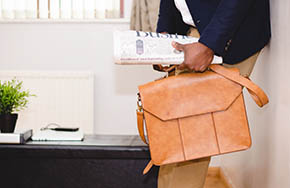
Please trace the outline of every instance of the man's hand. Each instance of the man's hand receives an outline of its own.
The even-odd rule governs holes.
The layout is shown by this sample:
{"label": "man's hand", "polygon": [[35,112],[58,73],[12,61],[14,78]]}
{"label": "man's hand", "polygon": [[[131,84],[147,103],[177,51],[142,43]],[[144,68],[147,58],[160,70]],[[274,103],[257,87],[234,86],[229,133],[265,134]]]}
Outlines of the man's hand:
{"label": "man's hand", "polygon": [[177,68],[182,70],[187,68],[188,69],[192,71],[202,72],[205,71],[212,61],[214,56],[214,52],[209,48],[203,44],[198,42],[194,43],[188,44],[183,45],[173,41],[172,45],[176,50],[183,51],[184,53],[184,62]]}

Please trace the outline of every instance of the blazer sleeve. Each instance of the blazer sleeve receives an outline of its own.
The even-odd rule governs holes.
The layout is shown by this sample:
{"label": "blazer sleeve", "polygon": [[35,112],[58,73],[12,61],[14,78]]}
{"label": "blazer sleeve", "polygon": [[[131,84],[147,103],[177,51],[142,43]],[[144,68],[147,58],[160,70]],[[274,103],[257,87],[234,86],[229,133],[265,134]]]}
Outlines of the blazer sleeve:
{"label": "blazer sleeve", "polygon": [[159,17],[157,25],[157,32],[159,33],[164,32],[173,33],[175,32],[174,23],[174,14],[171,13],[173,13],[174,5],[174,0],[161,0],[160,2]]}
{"label": "blazer sleeve", "polygon": [[229,45],[230,41],[233,36],[246,16],[249,10],[253,4],[256,0],[222,0],[219,4],[217,9],[212,18],[210,22],[203,31],[199,40],[202,43],[213,50],[217,54],[222,56],[227,51],[226,46]]}

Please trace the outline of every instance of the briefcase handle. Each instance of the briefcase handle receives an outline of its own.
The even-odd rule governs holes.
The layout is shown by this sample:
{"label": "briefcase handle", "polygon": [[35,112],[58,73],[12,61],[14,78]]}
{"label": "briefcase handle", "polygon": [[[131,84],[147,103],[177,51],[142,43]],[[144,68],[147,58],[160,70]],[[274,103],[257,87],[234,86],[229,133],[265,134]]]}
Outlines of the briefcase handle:
{"label": "briefcase handle", "polygon": [[176,65],[164,66],[160,64],[155,64],[157,65],[153,65],[153,69],[160,72],[165,72],[169,73],[173,71],[177,68],[178,65]]}

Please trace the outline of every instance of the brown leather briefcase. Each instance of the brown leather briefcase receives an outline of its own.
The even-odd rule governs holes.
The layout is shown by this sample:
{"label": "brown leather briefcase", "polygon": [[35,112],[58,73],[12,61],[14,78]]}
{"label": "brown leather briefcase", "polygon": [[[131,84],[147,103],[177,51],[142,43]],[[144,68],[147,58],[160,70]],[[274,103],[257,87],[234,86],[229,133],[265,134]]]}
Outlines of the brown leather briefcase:
{"label": "brown leather briefcase", "polygon": [[219,65],[211,65],[209,70],[203,73],[193,73],[183,74],[148,83],[139,87],[140,94],[139,109],[137,110],[138,124],[138,130],[143,141],[147,143],[144,134],[143,120],[145,119],[149,146],[152,160],[145,169],[143,173],[147,173],[154,164],[158,166],[175,163],[234,152],[248,149],[251,145],[251,138],[244,101],[243,92],[243,86],[247,89],[257,104],[261,107],[268,103],[268,99],[265,93],[256,85],[248,79],[240,75],[238,69],[233,68],[229,69]]}

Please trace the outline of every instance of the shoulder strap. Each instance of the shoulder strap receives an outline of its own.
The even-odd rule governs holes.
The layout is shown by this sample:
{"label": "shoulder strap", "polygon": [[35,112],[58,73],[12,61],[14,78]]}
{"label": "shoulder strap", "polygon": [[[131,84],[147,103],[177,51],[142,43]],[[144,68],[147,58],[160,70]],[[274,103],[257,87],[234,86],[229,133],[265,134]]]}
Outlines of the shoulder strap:
{"label": "shoulder strap", "polygon": [[147,165],[143,171],[143,175],[147,174],[153,166],[154,165],[152,160],[150,160],[150,161]]}
{"label": "shoulder strap", "polygon": [[[148,143],[145,137],[144,128],[144,112],[141,112],[137,110],[136,113],[137,111],[137,123],[138,127],[139,135],[144,143],[148,145]],[[152,159],[147,165],[144,170],[143,173],[143,174],[147,174],[153,166],[153,164]]]}
{"label": "shoulder strap", "polygon": [[144,112],[141,112],[137,110],[136,112],[137,114],[137,119],[138,131],[141,138],[144,143],[148,145],[148,143],[145,137],[144,128]]}
{"label": "shoulder strap", "polygon": [[244,77],[232,71],[231,70],[220,65],[210,65],[209,68],[213,71],[225,77],[226,78],[231,80],[247,88],[248,91],[251,95],[253,99],[259,107],[263,107],[265,105],[269,102],[269,100],[267,96],[263,90],[258,86],[251,81],[251,80]]}

